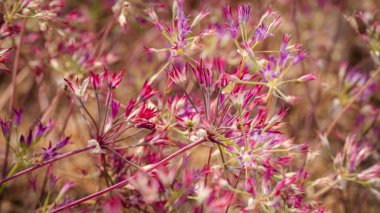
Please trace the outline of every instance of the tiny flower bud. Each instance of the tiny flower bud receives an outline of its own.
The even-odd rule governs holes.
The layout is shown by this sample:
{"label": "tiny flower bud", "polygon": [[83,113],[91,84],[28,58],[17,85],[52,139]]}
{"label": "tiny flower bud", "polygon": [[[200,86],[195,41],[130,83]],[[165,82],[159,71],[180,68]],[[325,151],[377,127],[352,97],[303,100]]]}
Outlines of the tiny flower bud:
{"label": "tiny flower bud", "polygon": [[136,100],[132,100],[134,99],[130,100],[125,112],[125,117],[128,117],[130,114],[136,103]]}
{"label": "tiny flower bud", "polygon": [[299,78],[298,79],[299,82],[305,82],[314,80],[318,79],[312,74],[308,74],[303,76],[302,76]]}
{"label": "tiny flower bud", "polygon": [[13,109],[14,111],[14,122],[15,126],[17,126],[21,123],[21,119],[23,111],[23,108],[19,108],[21,109],[16,110],[18,109]]}
{"label": "tiny flower bud", "polygon": [[115,119],[119,111],[120,105],[120,103],[114,100],[112,100],[111,106],[112,118]]}
{"label": "tiny flower bud", "polygon": [[4,137],[6,138],[10,136],[10,130],[11,124],[11,120],[6,120],[0,119],[0,123]]}
{"label": "tiny flower bud", "polygon": [[285,99],[286,102],[290,104],[292,104],[292,105],[297,103],[299,99],[299,97],[295,96],[286,96]]}

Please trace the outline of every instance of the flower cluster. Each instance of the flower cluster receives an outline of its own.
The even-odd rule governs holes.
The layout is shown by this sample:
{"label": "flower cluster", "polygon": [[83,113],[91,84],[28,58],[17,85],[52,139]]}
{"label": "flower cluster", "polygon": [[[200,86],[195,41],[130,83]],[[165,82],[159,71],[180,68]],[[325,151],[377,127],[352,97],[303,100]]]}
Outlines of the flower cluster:
{"label": "flower cluster", "polygon": [[[13,199],[5,196],[16,186],[10,183],[27,177],[29,186],[25,191],[34,193],[33,199],[29,198],[22,205],[43,212],[57,212],[65,210],[119,212],[125,211],[144,212],[325,212],[326,203],[323,196],[335,190],[349,192],[352,185],[365,192],[367,186],[376,199],[380,199],[380,167],[376,142],[380,135],[377,89],[379,28],[375,13],[361,12],[347,19],[368,46],[375,72],[365,72],[366,63],[354,65],[342,58],[337,66],[333,49],[327,61],[308,67],[311,61],[318,61],[313,51],[297,42],[302,36],[297,28],[297,35],[283,34],[282,23],[298,25],[296,10],[298,3],[293,4],[293,20],[288,20],[271,6],[266,5],[262,12],[247,2],[231,6],[215,3],[215,8],[206,2],[200,10],[193,13],[189,8],[198,7],[184,0],[174,0],[170,3],[155,1],[102,0],[92,8],[79,3],[60,1],[3,0],[0,4],[0,67],[9,82],[8,92],[0,98],[0,110],[9,101],[9,115],[0,117],[4,152],[1,156],[0,201]],[[318,5],[304,3],[304,8],[325,7],[326,1],[319,1]],[[364,33],[358,25],[359,20],[367,28]],[[325,72],[316,72],[317,68],[326,68]],[[327,104],[318,104],[325,98]],[[77,4],[82,6],[71,10]]]}

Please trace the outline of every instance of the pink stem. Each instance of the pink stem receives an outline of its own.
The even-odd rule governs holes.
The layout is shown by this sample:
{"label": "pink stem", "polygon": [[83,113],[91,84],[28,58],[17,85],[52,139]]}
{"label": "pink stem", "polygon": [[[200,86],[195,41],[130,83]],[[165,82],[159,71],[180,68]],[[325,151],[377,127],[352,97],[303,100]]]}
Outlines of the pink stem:
{"label": "pink stem", "polygon": [[52,163],[56,161],[70,156],[76,154],[95,148],[95,145],[91,146],[90,146],[80,149],[70,152],[63,154],[55,158],[51,159],[39,164],[26,169],[19,172],[15,174],[0,181],[0,185],[13,179],[17,177],[21,176],[44,166]]}
{"label": "pink stem", "polygon": [[17,73],[19,62],[20,55],[21,51],[21,47],[23,43],[24,40],[25,28],[27,20],[26,18],[23,22],[20,34],[20,39],[19,44],[16,50],[14,61],[12,69],[12,81],[11,79],[12,90],[10,99],[9,104],[9,110],[12,115],[12,108],[14,108],[16,104],[16,88],[17,80],[16,82]]}
{"label": "pink stem", "polygon": [[[65,205],[52,210],[51,213],[55,213],[66,209],[75,206],[79,204],[97,197],[115,189],[122,187],[127,184],[130,180],[136,177],[139,173],[137,172],[128,178],[114,185],[102,190],[82,198]],[[166,163],[170,160],[176,157],[186,151],[204,142],[204,140],[200,140],[200,141],[195,142],[188,145],[182,148],[171,154],[153,166],[149,168],[142,172],[149,173]]]}

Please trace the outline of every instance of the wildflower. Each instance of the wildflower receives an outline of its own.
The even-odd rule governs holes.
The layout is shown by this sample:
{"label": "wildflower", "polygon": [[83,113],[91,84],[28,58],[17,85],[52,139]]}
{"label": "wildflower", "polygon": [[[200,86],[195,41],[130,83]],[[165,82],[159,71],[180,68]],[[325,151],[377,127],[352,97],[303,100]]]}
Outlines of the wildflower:
{"label": "wildflower", "polygon": [[184,83],[186,82],[186,78],[187,68],[188,65],[186,64],[184,68],[182,69],[173,65],[173,69],[172,70],[168,72],[169,76],[173,82],[184,87]]}
{"label": "wildflower", "polygon": [[376,164],[367,169],[366,169],[358,174],[357,177],[363,180],[372,180],[380,177],[380,163]]}
{"label": "wildflower", "polygon": [[97,90],[99,87],[101,82],[100,81],[100,76],[99,74],[95,74],[95,73],[91,71],[90,74],[90,80],[93,86],[94,90]]}
{"label": "wildflower", "polygon": [[26,136],[22,135],[21,134],[19,142],[21,146],[27,148],[31,146],[29,145],[31,145],[33,141],[33,137],[32,130],[30,130],[28,134]]}
{"label": "wildflower", "polygon": [[112,89],[114,89],[118,87],[121,82],[122,79],[124,74],[124,70],[121,70],[118,74],[114,73],[112,75],[110,79],[109,78],[108,86]]}
{"label": "wildflower", "polygon": [[67,79],[66,78],[64,79],[70,88],[73,93],[77,96],[79,97],[83,97],[87,88],[88,84],[90,79],[88,78],[84,79],[81,85],[79,85],[79,82],[78,77],[75,82],[76,83],[73,83]]}
{"label": "wildflower", "polygon": [[10,130],[12,122],[12,121],[8,119],[0,119],[0,123],[4,137],[7,138],[10,136]]}
{"label": "wildflower", "polygon": [[284,34],[283,37],[280,49],[281,52],[285,52],[283,51],[287,50],[288,45],[291,38],[291,35],[287,34]]}
{"label": "wildflower", "polygon": [[191,25],[191,27],[194,27],[195,26],[203,19],[208,15],[209,15],[209,11],[205,9],[202,9],[199,13],[194,19]]}
{"label": "wildflower", "polygon": [[297,64],[307,56],[306,52],[301,50],[301,52],[300,50],[294,59],[293,58],[292,65],[293,65]]}
{"label": "wildflower", "polygon": [[44,152],[43,154],[43,158],[44,160],[48,160],[54,157],[59,154],[56,151],[62,148],[68,144],[70,137],[66,137],[60,141],[53,147],[51,142],[49,142],[49,144],[47,148],[43,148]]}
{"label": "wildflower", "polygon": [[66,183],[65,183],[59,192],[57,196],[56,201],[59,201],[72,187],[73,189],[74,184],[75,183],[71,181]]}
{"label": "wildflower", "polygon": [[118,102],[113,99],[111,105],[112,118],[115,119],[119,111],[120,106],[120,102]]}
{"label": "wildflower", "polygon": [[66,137],[60,141],[55,145],[55,149],[57,150],[60,149],[65,146],[69,143],[70,137]]}
{"label": "wildflower", "polygon": [[311,81],[317,79],[313,74],[307,74],[305,75],[304,75],[299,78],[298,79],[299,82],[304,82]]}
{"label": "wildflower", "polygon": [[346,171],[351,173],[355,171],[361,162],[369,156],[371,148],[368,144],[364,143],[358,143],[358,142],[355,135],[351,135],[346,138],[344,146],[342,151],[337,154],[334,160],[334,164],[336,168],[340,171]]}
{"label": "wildflower", "polygon": [[14,124],[17,126],[19,126],[21,122],[21,118],[23,113],[23,108],[19,108],[17,111],[17,109],[13,109],[14,113]]}
{"label": "wildflower", "polygon": [[256,164],[255,162],[255,158],[251,150],[245,150],[242,148],[239,156],[239,160],[240,160],[243,167],[248,168],[254,168]]}
{"label": "wildflower", "polygon": [[140,119],[146,119],[146,120],[150,119],[154,117],[158,114],[158,111],[157,111],[155,106],[146,106],[148,105],[144,102],[140,108],[138,110],[137,115],[136,113],[135,118]]}
{"label": "wildflower", "polygon": [[273,34],[269,32],[269,27],[267,27],[263,24],[265,23],[260,23],[262,24],[258,27],[254,33],[253,38],[254,41],[259,42],[263,41],[264,40],[269,36],[273,36]]}
{"label": "wildflower", "polygon": [[238,34],[238,29],[239,25],[237,22],[236,25],[232,17],[231,8],[230,6],[226,6],[228,7],[224,8],[224,13],[226,18],[228,22],[228,27],[230,28],[228,28],[230,32],[230,34],[232,38],[236,38]]}
{"label": "wildflower", "polygon": [[128,106],[126,108],[124,116],[125,114],[125,117],[129,117],[130,113],[131,113],[133,108],[134,108],[137,101],[132,99],[131,101],[130,99]]}
{"label": "wildflower", "polygon": [[153,89],[152,88],[149,82],[147,81],[146,80],[143,86],[137,99],[137,100],[142,101],[146,100],[147,99],[148,99],[154,95],[158,93],[158,91]]}
{"label": "wildflower", "polygon": [[136,111],[131,118],[132,121],[135,122],[135,126],[139,128],[145,128],[149,129],[154,130],[156,125],[153,121],[152,123],[151,120],[158,115],[158,111],[155,106],[146,106],[148,105],[144,102]]}
{"label": "wildflower", "polygon": [[206,89],[210,89],[212,85],[213,81],[213,72],[205,67],[204,66],[202,59],[199,64],[196,68],[191,67],[194,74],[198,83],[200,84],[200,86],[205,88]]}
{"label": "wildflower", "polygon": [[190,113],[185,115],[180,117],[180,116],[177,117],[177,121],[179,125],[187,129],[188,132],[193,132],[196,128],[200,121],[200,115],[197,113]]}
{"label": "wildflower", "polygon": [[37,129],[35,130],[34,137],[39,138],[43,136],[46,132],[48,130],[48,126],[44,126],[39,120],[37,124]]}
{"label": "wildflower", "polygon": [[242,4],[238,6],[238,14],[239,24],[242,25],[247,25],[249,20],[249,17],[251,6],[250,4]]}

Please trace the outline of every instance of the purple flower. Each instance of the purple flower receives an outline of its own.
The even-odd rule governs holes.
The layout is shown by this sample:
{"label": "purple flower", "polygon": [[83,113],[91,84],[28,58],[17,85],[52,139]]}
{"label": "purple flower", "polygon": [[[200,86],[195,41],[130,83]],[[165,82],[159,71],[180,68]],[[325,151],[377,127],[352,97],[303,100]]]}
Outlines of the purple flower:
{"label": "purple flower", "polygon": [[226,19],[227,19],[229,28],[228,28],[230,32],[232,37],[235,38],[237,37],[239,24],[237,22],[236,25],[232,17],[231,8],[232,7],[228,6],[224,8],[224,12]]}
{"label": "purple flower", "polygon": [[56,151],[67,145],[69,141],[70,137],[66,137],[60,141],[53,147],[52,146],[51,142],[49,142],[49,146],[47,148],[43,148],[44,152],[43,155],[43,159],[46,160],[50,159],[54,157],[59,154]]}
{"label": "purple flower", "polygon": [[65,146],[69,143],[70,137],[65,137],[65,138],[58,142],[55,146],[55,150],[56,150],[60,149]]}
{"label": "purple flower", "polygon": [[4,137],[7,138],[10,136],[10,128],[12,123],[11,120],[7,119],[9,120],[6,119],[2,120],[4,119],[0,119],[0,123]]}
{"label": "purple flower", "polygon": [[297,56],[293,59],[292,64],[293,65],[297,64],[298,63],[306,57],[307,55],[306,51],[301,50],[301,51],[298,52]]}
{"label": "purple flower", "polygon": [[17,109],[13,109],[14,113],[14,123],[17,127],[21,122],[21,119],[23,111],[23,108],[19,108],[17,111]]}
{"label": "purple flower", "polygon": [[251,9],[251,5],[249,4],[242,4],[238,6],[238,16],[239,24],[244,25],[248,24],[250,11]]}
{"label": "purple flower", "polygon": [[26,148],[30,146],[32,144],[33,140],[33,133],[32,135],[33,131],[31,130],[30,130],[27,136],[21,135],[20,138],[20,145],[26,147]]}
{"label": "purple flower", "polygon": [[268,32],[269,30],[264,24],[263,22],[256,30],[253,36],[253,37],[256,42],[260,42],[264,40],[269,36],[273,36],[273,34]]}
{"label": "purple flower", "polygon": [[51,142],[49,142],[49,144],[47,148],[42,148],[44,151],[43,155],[43,159],[46,160],[50,159],[56,156],[59,153],[56,153],[54,147],[53,148]]}
{"label": "purple flower", "polygon": [[281,52],[285,50],[286,50],[287,47],[291,38],[291,35],[287,34],[284,34],[283,37],[280,49]]}
{"label": "purple flower", "polygon": [[39,121],[38,120],[37,129],[35,131],[34,136],[37,138],[39,138],[43,136],[46,132],[48,128],[47,126],[43,126],[43,124]]}

